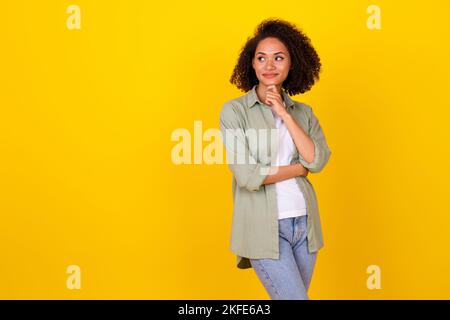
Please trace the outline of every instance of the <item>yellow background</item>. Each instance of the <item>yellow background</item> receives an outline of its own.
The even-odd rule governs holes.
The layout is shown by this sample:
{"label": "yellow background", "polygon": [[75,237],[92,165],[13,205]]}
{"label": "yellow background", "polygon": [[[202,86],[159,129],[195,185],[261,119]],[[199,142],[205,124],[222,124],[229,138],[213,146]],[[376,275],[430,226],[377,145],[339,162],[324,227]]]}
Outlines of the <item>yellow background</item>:
{"label": "yellow background", "polygon": [[[231,174],[226,165],[174,165],[171,161],[171,132],[186,127],[193,134],[194,120],[203,120],[203,129],[218,128],[218,114],[223,102],[244,94],[228,82],[241,47],[263,19],[276,16],[294,23],[308,34],[324,63],[320,81],[306,94],[292,97],[312,106],[324,130],[333,156],[321,174],[309,174],[318,196],[325,246],[319,253],[309,293],[312,299],[450,299],[449,164],[449,51],[448,1],[227,1],[11,1],[2,2],[0,13],[0,151],[0,298],[81,299],[265,299],[269,298],[252,269],[236,269],[234,255],[228,250],[232,215]],[[81,8],[81,30],[68,30],[66,8],[73,3]],[[381,290],[368,290],[366,267],[374,264],[381,267]],[[73,264],[81,267],[81,290],[68,290],[66,268]],[[380,6],[382,30],[369,30],[366,25],[368,5]]]}

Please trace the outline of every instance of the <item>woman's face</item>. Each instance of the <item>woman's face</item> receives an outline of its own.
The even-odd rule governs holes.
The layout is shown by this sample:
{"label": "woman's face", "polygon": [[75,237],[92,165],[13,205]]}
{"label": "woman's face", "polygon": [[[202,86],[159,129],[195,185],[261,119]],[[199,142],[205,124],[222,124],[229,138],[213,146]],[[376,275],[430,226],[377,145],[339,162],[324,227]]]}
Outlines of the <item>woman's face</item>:
{"label": "woman's face", "polygon": [[254,69],[259,82],[266,86],[271,85],[281,85],[288,75],[291,64],[289,52],[284,44],[276,38],[272,37],[269,37],[262,40],[258,43],[252,63]]}

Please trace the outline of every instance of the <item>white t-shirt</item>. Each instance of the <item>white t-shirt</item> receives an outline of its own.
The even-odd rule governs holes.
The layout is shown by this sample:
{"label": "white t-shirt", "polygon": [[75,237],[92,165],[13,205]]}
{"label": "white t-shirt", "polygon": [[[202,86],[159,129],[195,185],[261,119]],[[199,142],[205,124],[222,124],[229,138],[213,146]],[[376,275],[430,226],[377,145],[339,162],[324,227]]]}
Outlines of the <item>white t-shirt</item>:
{"label": "white t-shirt", "polygon": [[[306,206],[303,194],[300,189],[294,177],[292,178],[281,181],[275,183],[278,207],[278,215],[279,219],[307,215]],[[290,134],[282,119],[272,110],[276,126],[279,130],[279,151],[277,155],[276,164],[277,166],[290,165],[293,153],[296,147]]]}

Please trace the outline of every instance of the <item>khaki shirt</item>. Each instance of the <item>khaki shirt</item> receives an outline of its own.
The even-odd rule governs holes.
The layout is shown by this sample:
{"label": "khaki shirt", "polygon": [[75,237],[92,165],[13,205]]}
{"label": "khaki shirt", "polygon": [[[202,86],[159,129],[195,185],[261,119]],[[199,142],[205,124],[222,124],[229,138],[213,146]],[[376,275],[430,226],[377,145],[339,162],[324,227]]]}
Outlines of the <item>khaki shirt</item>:
{"label": "khaki shirt", "polygon": [[[252,89],[244,95],[224,103],[220,113],[220,127],[222,141],[226,149],[227,163],[232,173],[233,215],[231,230],[231,241],[230,250],[236,254],[238,268],[244,269],[252,267],[249,258],[255,259],[266,258],[279,259],[279,245],[278,212],[275,184],[262,184],[276,154],[271,146],[275,138],[268,134],[263,144],[261,138],[257,144],[254,139],[249,139],[249,129],[256,131],[270,131],[277,130],[272,112],[271,107],[261,102],[256,93],[256,84]],[[300,163],[312,173],[318,173],[324,168],[331,154],[321,127],[310,106],[293,100],[283,89],[281,93],[287,110],[311,138],[315,146],[314,159],[311,163],[305,161],[296,148],[292,157],[291,164]],[[313,187],[307,177],[297,176],[296,180],[305,200],[308,215],[307,226],[308,250],[313,253],[323,247],[323,237],[316,195]],[[243,150],[247,154],[246,162],[237,161],[237,154]]]}

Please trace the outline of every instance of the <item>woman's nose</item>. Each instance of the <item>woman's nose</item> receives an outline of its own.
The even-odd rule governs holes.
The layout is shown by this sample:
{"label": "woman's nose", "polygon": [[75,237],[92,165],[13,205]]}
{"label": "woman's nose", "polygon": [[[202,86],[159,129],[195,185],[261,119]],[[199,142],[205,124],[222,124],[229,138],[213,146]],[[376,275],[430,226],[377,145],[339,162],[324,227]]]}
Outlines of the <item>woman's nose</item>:
{"label": "woman's nose", "polygon": [[266,63],[267,68],[272,69],[273,69],[274,66],[273,59],[270,59],[270,57],[267,61],[267,65]]}

